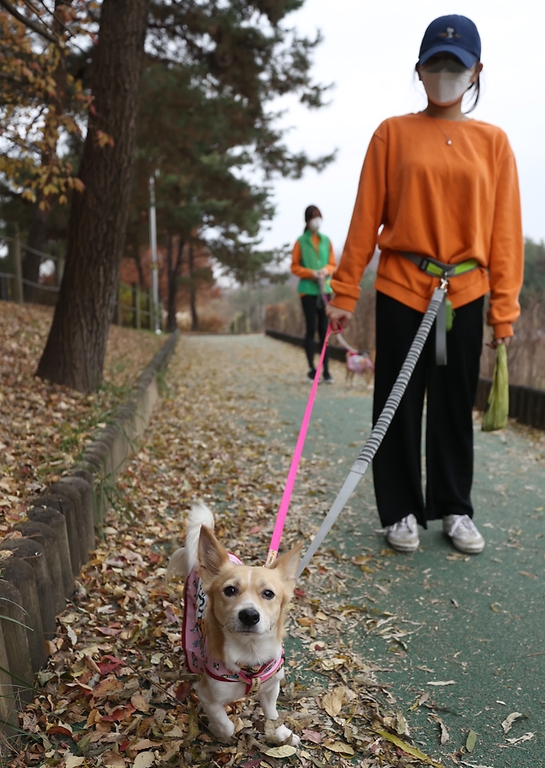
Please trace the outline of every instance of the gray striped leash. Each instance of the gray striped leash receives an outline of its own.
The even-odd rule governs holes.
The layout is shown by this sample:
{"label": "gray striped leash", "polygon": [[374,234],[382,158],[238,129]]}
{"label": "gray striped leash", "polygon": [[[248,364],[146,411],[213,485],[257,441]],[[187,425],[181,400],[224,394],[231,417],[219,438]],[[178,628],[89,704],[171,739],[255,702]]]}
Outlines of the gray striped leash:
{"label": "gray striped leash", "polygon": [[320,546],[341,513],[375,455],[388,429],[407,387],[435,319],[445,300],[448,286],[448,280],[442,280],[441,285],[435,289],[425,314],[395,383],[383,409],[368,439],[351,469],[331,508],[300,562],[296,576],[297,580]]}
{"label": "gray striped leash", "polygon": [[[474,258],[454,264],[446,264],[430,257],[410,252],[405,252],[399,251],[397,253],[414,263],[420,270],[433,277],[445,280],[477,269],[480,265],[478,261]],[[447,349],[446,336],[447,332],[446,301],[440,305],[437,315],[436,326],[436,364],[442,366],[447,364]]]}

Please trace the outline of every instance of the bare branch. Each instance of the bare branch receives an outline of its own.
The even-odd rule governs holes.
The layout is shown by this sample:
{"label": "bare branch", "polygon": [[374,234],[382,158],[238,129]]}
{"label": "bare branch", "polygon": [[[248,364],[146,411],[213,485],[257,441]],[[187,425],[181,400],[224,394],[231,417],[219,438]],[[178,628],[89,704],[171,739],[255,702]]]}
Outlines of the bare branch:
{"label": "bare branch", "polygon": [[[70,37],[74,39],[77,37],[62,20],[61,20],[56,12],[52,11],[48,8],[43,0],[38,0],[43,7],[46,12],[52,16],[54,20],[66,33]],[[38,14],[37,10],[29,0],[23,0],[28,7],[30,7]],[[77,44],[72,42],[72,45],[85,54],[89,52],[86,51]]]}
{"label": "bare branch", "polygon": [[59,45],[59,41],[49,30],[46,26],[40,23],[40,24],[30,19],[20,12],[7,0],[0,0],[0,6],[1,6],[16,19],[28,28],[55,45]]}

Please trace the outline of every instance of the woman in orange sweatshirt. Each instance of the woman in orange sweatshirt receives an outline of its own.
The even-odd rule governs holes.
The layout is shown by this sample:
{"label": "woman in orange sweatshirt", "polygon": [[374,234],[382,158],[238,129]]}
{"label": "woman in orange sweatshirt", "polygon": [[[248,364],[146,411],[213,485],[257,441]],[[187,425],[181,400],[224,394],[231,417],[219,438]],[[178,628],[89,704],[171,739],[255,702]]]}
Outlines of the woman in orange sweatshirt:
{"label": "woman in orange sweatshirt", "polygon": [[[305,211],[305,229],[303,234],[296,242],[293,249],[291,270],[299,279],[298,290],[306,323],[305,348],[309,366],[307,377],[313,381],[316,374],[314,363],[316,321],[317,319],[319,336],[322,346],[325,340],[328,322],[325,312],[325,303],[331,294],[330,278],[336,266],[333,247],[328,237],[320,232],[322,217],[320,210],[312,204]],[[333,381],[328,366],[328,353],[326,349],[323,365],[323,381],[330,385]]]}
{"label": "woman in orange sweatshirt", "polygon": [[[363,166],[356,202],[342,260],[331,281],[334,296],[326,311],[334,328],[347,326],[359,295],[361,278],[378,242],[381,254],[375,285],[377,291],[376,334],[376,371],[373,419],[378,419],[439,280],[428,270],[426,258],[451,265],[467,262],[475,268],[451,278],[447,292],[456,316],[447,335],[447,365],[436,365],[434,327],[388,433],[375,457],[373,468],[378,510],[390,545],[400,551],[413,551],[419,546],[418,523],[426,529],[428,520],[442,519],[444,532],[461,552],[481,552],[485,542],[472,520],[473,438],[472,410],[478,382],[482,337],[484,295],[490,292],[487,321],[494,331],[491,346],[509,342],[519,310],[518,296],[523,275],[523,243],[516,163],[506,135],[498,127],[466,117],[461,105],[467,91],[478,102],[481,44],[475,24],[466,17],[453,15],[438,18],[429,25],[422,41],[416,71],[427,93],[428,105],[422,112],[385,120],[373,134]],[[424,501],[421,480],[421,423],[425,395],[427,403],[426,440],[426,496]]]}

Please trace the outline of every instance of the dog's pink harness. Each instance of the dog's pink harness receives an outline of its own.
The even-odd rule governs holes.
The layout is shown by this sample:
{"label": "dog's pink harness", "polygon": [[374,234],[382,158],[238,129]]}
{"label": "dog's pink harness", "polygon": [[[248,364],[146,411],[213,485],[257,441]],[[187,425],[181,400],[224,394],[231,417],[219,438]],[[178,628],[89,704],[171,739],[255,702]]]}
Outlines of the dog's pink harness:
{"label": "dog's pink harness", "polygon": [[[264,682],[270,678],[283,666],[284,660],[283,648],[279,657],[261,666],[242,668],[238,673],[234,673],[225,667],[222,662],[212,659],[209,654],[207,640],[204,629],[204,614],[207,601],[207,597],[203,589],[201,580],[195,568],[189,575],[186,581],[184,593],[184,609],[182,642],[187,666],[190,671],[197,674],[205,673],[217,680],[236,683],[244,683],[246,687],[245,695],[257,693]],[[238,565],[243,564],[236,556],[228,554],[232,563]]]}
{"label": "dog's pink harness", "polygon": [[374,366],[368,355],[360,355],[349,350],[347,353],[346,364],[348,370],[360,375],[369,370],[374,370]]}

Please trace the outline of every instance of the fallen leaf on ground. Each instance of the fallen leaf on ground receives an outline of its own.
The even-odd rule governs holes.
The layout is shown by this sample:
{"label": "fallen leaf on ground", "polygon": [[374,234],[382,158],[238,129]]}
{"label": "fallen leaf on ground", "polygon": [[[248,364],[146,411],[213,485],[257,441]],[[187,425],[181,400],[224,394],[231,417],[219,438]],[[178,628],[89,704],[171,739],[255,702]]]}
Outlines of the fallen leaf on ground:
{"label": "fallen leaf on ground", "polygon": [[510,744],[512,745],[528,741],[533,739],[535,734],[533,732],[529,732],[518,738],[507,738],[506,741]]}
{"label": "fallen leaf on ground", "polygon": [[501,723],[502,728],[505,734],[507,734],[511,728],[516,719],[523,717],[523,714],[518,712],[514,712],[509,714],[507,718]]}
{"label": "fallen leaf on ground", "polygon": [[444,723],[441,718],[436,715],[432,714],[428,717],[439,725],[440,731],[440,742],[442,746],[450,740],[450,735],[449,731],[447,727]]}
{"label": "fallen leaf on ground", "polygon": [[430,765],[434,766],[434,768],[445,768],[441,764],[437,762],[417,748],[413,747],[409,744],[398,737],[385,731],[379,730],[377,728],[376,733],[381,736],[381,738],[386,739],[394,744],[408,754],[421,760]]}
{"label": "fallen leaf on ground", "polygon": [[280,758],[289,757],[296,754],[297,750],[294,746],[288,745],[283,745],[275,748],[271,748],[265,751],[265,754],[270,757]]}
{"label": "fallen leaf on ground", "polygon": [[337,753],[353,756],[354,755],[354,751],[352,747],[342,742],[338,741],[324,741],[323,744],[324,748]]}
{"label": "fallen leaf on ground", "polygon": [[449,681],[428,681],[427,685],[436,686],[445,686],[452,685],[456,684],[456,681],[452,680],[447,680]]}
{"label": "fallen leaf on ground", "polygon": [[133,763],[132,768],[149,768],[156,762],[154,754],[151,752],[141,752],[136,758]]}
{"label": "fallen leaf on ground", "polygon": [[476,732],[474,730],[470,730],[466,740],[465,746],[468,752],[472,752],[474,750],[476,742],[477,736]]}
{"label": "fallen leaf on ground", "polygon": [[332,717],[336,717],[340,712],[342,708],[345,696],[345,689],[343,685],[334,689],[322,698],[322,705],[326,712]]}

